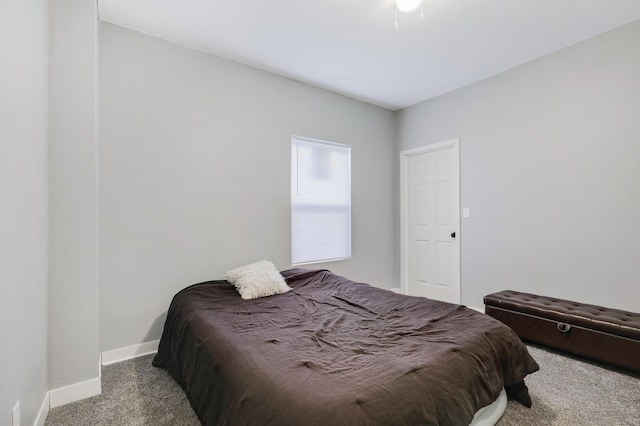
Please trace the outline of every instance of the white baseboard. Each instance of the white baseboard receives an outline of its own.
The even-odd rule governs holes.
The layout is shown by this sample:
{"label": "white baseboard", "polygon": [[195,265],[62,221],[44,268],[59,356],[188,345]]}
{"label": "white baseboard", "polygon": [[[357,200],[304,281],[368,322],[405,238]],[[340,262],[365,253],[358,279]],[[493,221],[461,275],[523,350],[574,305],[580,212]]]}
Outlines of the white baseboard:
{"label": "white baseboard", "polygon": [[34,426],[44,426],[49,411],[50,405],[50,396],[49,392],[47,392],[44,399],[34,423]]}
{"label": "white baseboard", "polygon": [[[97,395],[101,394],[102,390],[101,383],[101,368],[99,368],[99,377],[83,382],[52,390],[47,393],[36,422],[33,426],[43,426],[48,413],[49,409]],[[122,361],[157,352],[159,340],[147,342],[141,344],[104,352],[99,356],[100,367]]]}
{"label": "white baseboard", "polygon": [[404,293],[401,288],[400,288],[394,287],[396,288],[390,288],[389,290],[400,294],[404,294]]}
{"label": "white baseboard", "polygon": [[87,381],[52,390],[49,393],[49,408],[52,408],[101,394],[101,378],[96,378]]}
{"label": "white baseboard", "polygon": [[159,340],[155,340],[153,341],[114,350],[103,352],[101,357],[102,361],[101,362],[103,366],[150,354],[156,353],[158,349]]}
{"label": "white baseboard", "polygon": [[471,306],[466,306],[471,309],[472,309],[481,313],[485,313],[484,310],[485,309],[473,307]]}

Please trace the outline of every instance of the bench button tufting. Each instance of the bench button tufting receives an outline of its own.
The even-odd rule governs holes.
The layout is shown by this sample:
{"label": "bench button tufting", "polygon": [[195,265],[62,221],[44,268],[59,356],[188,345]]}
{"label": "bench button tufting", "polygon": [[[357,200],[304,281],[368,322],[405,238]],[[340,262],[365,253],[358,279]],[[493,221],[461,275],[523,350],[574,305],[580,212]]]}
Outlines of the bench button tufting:
{"label": "bench button tufting", "polygon": [[[553,338],[548,335],[549,329],[541,326],[539,329],[527,330],[527,340],[543,342],[545,338],[551,338],[556,342],[552,345],[564,350],[568,350],[578,354],[578,350],[593,346],[591,337],[598,333],[605,333],[613,339],[611,345],[601,345],[606,347],[598,348],[598,353],[592,353],[593,359],[600,360],[635,371],[640,371],[640,358],[636,357],[630,361],[617,355],[617,346],[623,344],[633,352],[640,348],[640,313],[629,312],[571,301],[516,292],[511,291],[509,296],[506,291],[498,295],[492,304],[510,312],[513,317],[514,324],[525,316],[534,319],[537,325],[544,323],[552,327],[555,322],[558,334]],[[587,336],[588,343],[583,342],[583,336]],[[507,301],[510,306],[502,307]],[[561,320],[572,321],[567,324]],[[628,353],[628,349],[622,352]],[[577,327],[574,332],[573,326]]]}

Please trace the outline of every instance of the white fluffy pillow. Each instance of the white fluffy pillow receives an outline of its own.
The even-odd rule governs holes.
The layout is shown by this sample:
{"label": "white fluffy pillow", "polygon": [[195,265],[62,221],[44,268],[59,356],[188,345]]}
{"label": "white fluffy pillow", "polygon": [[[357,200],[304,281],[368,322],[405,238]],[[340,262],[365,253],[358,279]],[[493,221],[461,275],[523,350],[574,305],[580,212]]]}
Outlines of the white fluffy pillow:
{"label": "white fluffy pillow", "polygon": [[225,279],[236,287],[237,290],[243,299],[252,299],[284,293],[292,289],[286,283],[273,263],[267,260],[263,260],[258,262],[236,268],[227,272]]}

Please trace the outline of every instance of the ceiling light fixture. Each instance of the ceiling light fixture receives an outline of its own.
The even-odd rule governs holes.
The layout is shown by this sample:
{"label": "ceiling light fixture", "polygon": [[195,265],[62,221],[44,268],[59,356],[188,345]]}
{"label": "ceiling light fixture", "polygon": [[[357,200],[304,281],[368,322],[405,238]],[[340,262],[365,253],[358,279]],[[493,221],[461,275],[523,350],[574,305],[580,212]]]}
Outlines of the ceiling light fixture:
{"label": "ceiling light fixture", "polygon": [[395,0],[395,6],[396,4],[395,13],[395,27],[398,28],[398,11],[403,12],[411,12],[415,10],[419,7],[421,7],[420,16],[421,20],[423,18],[423,14],[424,6],[423,0]]}
{"label": "ceiling light fixture", "polygon": [[396,0],[396,3],[397,9],[403,12],[408,12],[412,11],[416,9],[422,4],[422,0]]}

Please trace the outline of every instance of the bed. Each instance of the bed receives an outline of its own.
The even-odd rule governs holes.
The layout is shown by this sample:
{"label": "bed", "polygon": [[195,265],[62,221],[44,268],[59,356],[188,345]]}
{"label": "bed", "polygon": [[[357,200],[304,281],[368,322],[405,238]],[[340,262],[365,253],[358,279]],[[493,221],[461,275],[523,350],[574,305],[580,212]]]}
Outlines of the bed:
{"label": "bed", "polygon": [[154,365],[166,369],[184,390],[200,421],[206,425],[469,425],[477,411],[494,402],[504,390],[527,406],[531,404],[524,381],[525,376],[540,368],[515,333],[495,319],[462,306],[398,294],[344,278],[328,271],[295,268],[280,273],[292,290],[282,294],[248,300],[242,299],[234,287],[226,281],[210,281],[190,286],[176,294],[170,305]]}

